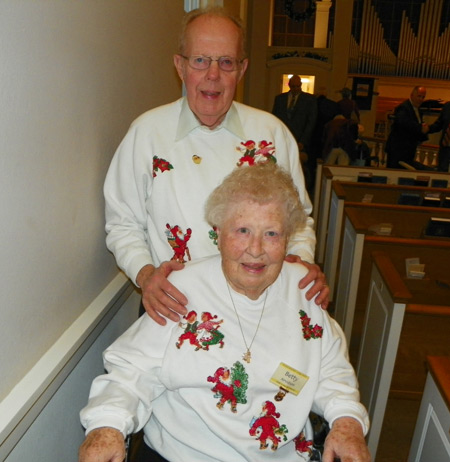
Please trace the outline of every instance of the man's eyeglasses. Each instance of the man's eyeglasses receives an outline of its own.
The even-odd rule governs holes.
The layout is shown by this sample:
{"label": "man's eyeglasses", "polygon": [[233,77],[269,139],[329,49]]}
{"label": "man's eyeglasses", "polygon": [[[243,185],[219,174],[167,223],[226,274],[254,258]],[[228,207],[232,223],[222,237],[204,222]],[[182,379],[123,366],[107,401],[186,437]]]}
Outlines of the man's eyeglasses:
{"label": "man's eyeglasses", "polygon": [[187,60],[190,67],[196,70],[205,70],[209,68],[212,61],[217,61],[218,65],[221,70],[226,72],[230,72],[234,71],[238,69],[243,60],[238,60],[237,58],[229,57],[220,57],[215,59],[211,57],[201,56],[189,56],[179,55]]}

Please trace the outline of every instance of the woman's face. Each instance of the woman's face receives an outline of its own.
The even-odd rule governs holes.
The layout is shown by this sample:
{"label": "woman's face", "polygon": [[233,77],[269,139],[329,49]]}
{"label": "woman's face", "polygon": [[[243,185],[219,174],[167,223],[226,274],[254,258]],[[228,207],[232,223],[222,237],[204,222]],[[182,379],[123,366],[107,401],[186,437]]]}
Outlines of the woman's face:
{"label": "woman's face", "polygon": [[236,291],[243,294],[252,299],[257,299],[265,289],[275,281],[281,269],[286,252],[287,243],[285,207],[278,202],[274,202],[262,205],[252,201],[242,201],[235,204],[231,204],[228,208],[223,224],[218,230],[219,239],[218,243],[222,258],[222,266],[224,273],[232,288]]}

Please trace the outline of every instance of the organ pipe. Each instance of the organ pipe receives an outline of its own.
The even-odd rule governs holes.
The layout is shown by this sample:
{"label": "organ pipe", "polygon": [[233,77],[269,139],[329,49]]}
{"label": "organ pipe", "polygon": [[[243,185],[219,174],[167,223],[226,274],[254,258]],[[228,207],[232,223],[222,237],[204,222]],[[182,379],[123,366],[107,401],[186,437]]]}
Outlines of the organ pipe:
{"label": "organ pipe", "polygon": [[353,39],[351,43],[349,66],[349,72],[356,73],[378,75],[392,75],[421,78],[448,79],[450,75],[450,25],[439,35],[439,23],[442,10],[443,0],[428,0],[422,4],[417,35],[416,35],[404,10],[402,14],[399,39],[398,53],[395,55],[384,38],[384,30],[378,15],[370,0],[364,0],[361,29],[360,44]]}

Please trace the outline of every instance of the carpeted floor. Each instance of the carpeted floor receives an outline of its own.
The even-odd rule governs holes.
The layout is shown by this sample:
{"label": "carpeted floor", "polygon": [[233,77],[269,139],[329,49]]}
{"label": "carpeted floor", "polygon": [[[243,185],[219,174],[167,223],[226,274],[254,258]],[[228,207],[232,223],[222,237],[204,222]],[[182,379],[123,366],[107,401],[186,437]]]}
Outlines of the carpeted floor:
{"label": "carpeted floor", "polygon": [[406,462],[414,431],[420,404],[419,400],[400,399],[390,398],[388,402],[379,443],[375,462]]}

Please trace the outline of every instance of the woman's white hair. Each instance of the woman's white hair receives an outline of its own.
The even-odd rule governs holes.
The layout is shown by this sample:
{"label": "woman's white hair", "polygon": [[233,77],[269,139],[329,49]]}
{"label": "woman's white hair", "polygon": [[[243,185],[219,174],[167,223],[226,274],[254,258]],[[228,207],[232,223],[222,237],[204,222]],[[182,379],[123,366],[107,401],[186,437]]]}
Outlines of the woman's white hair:
{"label": "woman's white hair", "polygon": [[238,167],[226,177],[223,181],[210,195],[205,206],[205,218],[211,226],[221,227],[226,216],[229,206],[240,201],[248,200],[263,204],[274,202],[278,203],[284,208],[285,216],[286,232],[290,235],[302,229],[306,222],[306,214],[300,201],[298,192],[290,175],[275,163],[271,161],[254,165]]}

